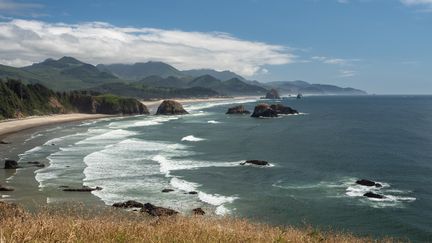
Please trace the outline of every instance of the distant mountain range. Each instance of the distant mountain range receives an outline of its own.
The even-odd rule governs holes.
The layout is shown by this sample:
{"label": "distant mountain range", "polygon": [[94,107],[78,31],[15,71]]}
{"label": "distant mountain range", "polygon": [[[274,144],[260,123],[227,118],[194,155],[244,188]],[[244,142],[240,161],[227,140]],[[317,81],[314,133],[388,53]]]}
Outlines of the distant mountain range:
{"label": "distant mountain range", "polygon": [[249,81],[234,72],[203,69],[181,71],[168,64],[161,62],[153,62],[130,64],[93,65],[82,62],[72,57],[64,57],[57,60],[51,59],[25,67],[18,68],[0,65],[0,79],[12,78],[21,80],[25,83],[40,83],[47,87],[57,91],[78,90],[89,90],[139,98],[173,98],[226,96],[245,95],[253,95],[260,96],[265,94],[271,88],[277,89],[282,95],[299,93],[308,94],[326,94],[355,95],[366,94],[366,92],[351,88],[343,88],[331,85],[312,84],[302,81],[283,81],[264,83]]}

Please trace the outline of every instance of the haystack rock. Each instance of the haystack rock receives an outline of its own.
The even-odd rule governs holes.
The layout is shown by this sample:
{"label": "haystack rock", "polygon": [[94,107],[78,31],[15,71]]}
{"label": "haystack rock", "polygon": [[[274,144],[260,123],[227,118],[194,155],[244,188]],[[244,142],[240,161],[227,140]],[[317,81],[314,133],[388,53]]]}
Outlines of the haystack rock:
{"label": "haystack rock", "polygon": [[250,114],[250,111],[246,110],[244,106],[243,105],[239,105],[237,106],[236,106],[229,108],[227,112],[225,113],[228,114]]}
{"label": "haystack rock", "polygon": [[270,90],[270,91],[266,93],[266,97],[264,98],[269,99],[281,99],[281,98],[277,90],[273,89]]}
{"label": "haystack rock", "polygon": [[277,114],[298,114],[298,111],[294,109],[290,108],[292,107],[285,106],[281,104],[274,104],[270,106]]}
{"label": "haystack rock", "polygon": [[188,114],[188,113],[179,102],[172,100],[166,100],[162,102],[158,108],[156,115],[181,115]]}
{"label": "haystack rock", "polygon": [[257,118],[260,117],[278,117],[278,116],[277,112],[270,107],[270,105],[264,103],[256,105],[253,114],[250,116],[253,117]]}
{"label": "haystack rock", "polygon": [[166,216],[170,216],[177,215],[179,212],[176,211],[168,208],[159,207],[154,205],[150,203],[145,203],[141,210],[141,212],[144,212],[149,214],[149,215],[157,217]]}

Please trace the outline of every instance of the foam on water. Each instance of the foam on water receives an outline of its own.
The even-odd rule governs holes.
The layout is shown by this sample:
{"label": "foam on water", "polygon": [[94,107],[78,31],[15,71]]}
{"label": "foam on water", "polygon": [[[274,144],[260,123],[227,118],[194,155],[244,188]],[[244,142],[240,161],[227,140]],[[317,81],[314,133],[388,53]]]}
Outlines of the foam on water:
{"label": "foam on water", "polygon": [[[292,184],[287,184],[280,180],[273,184],[274,187],[289,190],[298,190],[302,192],[306,190],[314,190],[326,192],[328,197],[335,198],[343,198],[345,197],[358,199],[361,203],[375,208],[394,207],[404,207],[404,203],[414,202],[417,198],[406,195],[411,193],[411,191],[407,191],[396,189],[392,189],[390,184],[383,182],[376,182],[381,184],[383,187],[376,187],[374,186],[370,187],[357,184],[356,183],[357,178],[345,178],[334,182],[324,181],[314,184],[304,184],[300,185]],[[384,196],[382,199],[365,197],[364,194],[370,192]]]}
{"label": "foam on water", "polygon": [[241,100],[229,100],[217,101],[213,101],[198,103],[187,105],[184,106],[186,110],[192,112],[210,108],[212,107],[225,105],[236,104],[240,104],[254,102],[258,100],[256,99],[243,99]]}
{"label": "foam on water", "polygon": [[221,123],[221,122],[213,120],[210,120],[206,123],[213,124],[217,124]]}
{"label": "foam on water", "polygon": [[201,141],[204,141],[205,139],[193,136],[194,135],[189,135],[184,137],[180,140],[182,141],[195,142]]}

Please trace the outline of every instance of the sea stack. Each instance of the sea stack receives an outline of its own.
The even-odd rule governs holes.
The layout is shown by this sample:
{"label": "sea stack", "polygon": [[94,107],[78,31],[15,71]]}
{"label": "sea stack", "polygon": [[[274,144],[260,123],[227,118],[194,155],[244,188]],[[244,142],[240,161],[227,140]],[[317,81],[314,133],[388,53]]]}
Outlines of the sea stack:
{"label": "sea stack", "polygon": [[277,90],[275,89],[271,89],[270,91],[266,93],[266,97],[264,98],[269,99],[281,99],[281,98]]}
{"label": "sea stack", "polygon": [[274,104],[270,106],[277,114],[298,114],[298,111],[290,107],[279,104]]}
{"label": "sea stack", "polygon": [[243,105],[239,105],[237,106],[236,106],[229,108],[227,112],[225,113],[228,114],[250,114],[250,111],[246,110],[244,106]]}
{"label": "sea stack", "polygon": [[256,106],[255,107],[253,114],[250,116],[255,118],[264,117],[278,117],[278,116],[277,112],[270,107],[270,105],[263,103],[261,104],[259,104]]}
{"label": "sea stack", "polygon": [[160,105],[157,110],[156,115],[180,115],[189,114],[183,107],[179,102],[172,100],[164,100]]}

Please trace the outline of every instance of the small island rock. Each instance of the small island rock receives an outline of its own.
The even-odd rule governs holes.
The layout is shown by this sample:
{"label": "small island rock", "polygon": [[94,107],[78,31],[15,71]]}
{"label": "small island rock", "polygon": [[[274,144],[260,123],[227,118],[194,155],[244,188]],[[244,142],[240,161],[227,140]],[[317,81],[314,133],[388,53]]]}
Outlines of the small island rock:
{"label": "small island rock", "polygon": [[119,203],[115,203],[112,205],[113,207],[122,208],[141,208],[145,205],[141,203],[133,200],[130,200],[125,202]]}
{"label": "small island rock", "polygon": [[162,192],[165,193],[171,192],[175,190],[171,189],[163,189]]}
{"label": "small island rock", "polygon": [[382,187],[383,186],[379,183],[374,182],[374,181],[363,179],[359,180],[357,180],[356,183],[357,184],[370,187],[374,186],[380,188],[378,187]]}
{"label": "small island rock", "polygon": [[157,110],[156,115],[181,115],[188,114],[188,113],[179,102],[172,100],[164,100],[160,105]]}
{"label": "small island rock", "polygon": [[263,103],[264,104],[259,104],[256,106],[255,107],[253,114],[250,116],[255,118],[264,117],[278,117],[278,116],[277,112],[270,107],[270,105]]}
{"label": "small island rock", "polygon": [[63,189],[63,191],[68,192],[89,192],[98,190],[102,190],[102,188],[101,187],[97,187],[93,188],[86,186],[81,187],[83,188],[67,188]]}
{"label": "small island rock", "polygon": [[239,105],[237,106],[236,106],[229,108],[227,112],[225,113],[228,114],[250,114],[250,111],[246,110],[244,106],[243,105]]}
{"label": "small island rock", "polygon": [[266,166],[270,165],[270,163],[266,161],[260,160],[248,160],[246,161],[241,163],[241,165],[251,164],[253,165]]}
{"label": "small island rock", "polygon": [[15,169],[20,168],[20,165],[19,167],[17,161],[13,160],[6,159],[5,162],[4,169]]}
{"label": "small island rock", "polygon": [[274,104],[269,107],[274,110],[278,114],[298,114],[298,111],[294,109],[290,108],[292,107],[285,106],[281,104]]}
{"label": "small island rock", "polygon": [[364,196],[370,198],[381,199],[385,198],[385,196],[371,192],[368,192],[363,195]]}
{"label": "small island rock", "polygon": [[141,210],[141,212],[144,212],[149,214],[149,215],[157,217],[166,216],[170,216],[177,215],[179,212],[176,211],[171,209],[162,207],[156,206],[150,203],[145,203]]}
{"label": "small island rock", "polygon": [[201,208],[196,208],[192,210],[193,214],[196,215],[205,215],[205,211]]}
{"label": "small island rock", "polygon": [[14,188],[4,186],[0,185],[0,191],[14,191]]}

